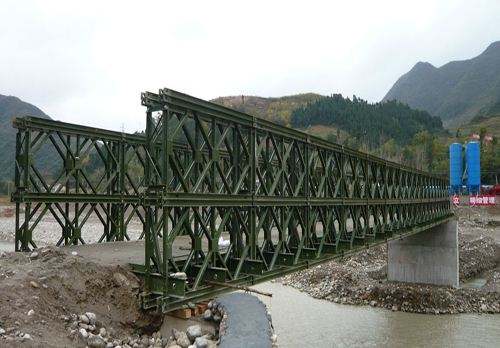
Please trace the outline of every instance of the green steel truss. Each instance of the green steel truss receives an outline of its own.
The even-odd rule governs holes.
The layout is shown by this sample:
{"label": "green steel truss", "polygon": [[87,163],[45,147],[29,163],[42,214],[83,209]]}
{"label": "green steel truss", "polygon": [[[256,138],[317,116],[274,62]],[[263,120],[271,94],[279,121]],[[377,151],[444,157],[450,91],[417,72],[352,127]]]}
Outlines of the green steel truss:
{"label": "green steel truss", "polygon": [[[16,192],[13,196],[16,206],[16,250],[28,250],[36,245],[32,238],[34,229],[45,214],[49,213],[61,226],[60,244],[85,243],[82,228],[90,215],[95,215],[101,223],[103,231],[99,241],[129,240],[127,227],[132,219],[142,222],[145,251],[144,264],[132,264],[133,270],[145,278],[145,287],[141,297],[144,309],[154,308],[166,311],[178,308],[190,301],[202,300],[229,289],[219,283],[237,285],[252,284],[273,278],[392,239],[419,232],[446,221],[451,215],[447,184],[445,179],[328,142],[322,139],[168,89],[142,94],[142,103],[147,109],[146,136],[133,135],[33,118],[15,119],[14,126],[18,128],[16,152]],[[50,175],[50,181],[37,167],[36,154],[45,146],[56,151],[61,164],[59,173]],[[180,256],[178,245],[187,242],[189,250]],[[218,243],[221,236],[228,241],[226,245]],[[187,279],[177,276],[178,271],[186,273]]]}

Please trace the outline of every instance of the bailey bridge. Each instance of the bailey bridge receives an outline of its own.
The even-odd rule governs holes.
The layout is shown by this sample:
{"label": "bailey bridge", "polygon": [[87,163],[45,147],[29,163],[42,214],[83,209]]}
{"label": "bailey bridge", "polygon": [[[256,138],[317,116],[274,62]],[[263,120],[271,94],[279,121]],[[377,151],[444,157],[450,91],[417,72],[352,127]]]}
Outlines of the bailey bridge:
{"label": "bailey bridge", "polygon": [[[15,192],[11,198],[16,205],[15,245],[17,251],[28,251],[37,247],[37,226],[49,218],[61,231],[57,245],[72,246],[86,244],[89,221],[103,231],[97,241],[114,248],[104,248],[101,257],[120,251],[135,272],[145,280],[140,302],[144,309],[159,309],[166,312],[229,290],[231,285],[249,285],[275,278],[379,244],[389,242],[389,279],[458,285],[458,259],[456,225],[452,218],[446,179],[391,162],[243,113],[167,89],[163,89],[156,93],[142,93],[142,103],[146,108],[146,134],[128,134],[32,117],[15,118],[13,125],[17,128],[16,149]],[[43,166],[42,153],[50,158],[52,171]],[[130,244],[141,247],[139,257],[130,250]],[[131,234],[131,224],[140,225],[140,233]]]}

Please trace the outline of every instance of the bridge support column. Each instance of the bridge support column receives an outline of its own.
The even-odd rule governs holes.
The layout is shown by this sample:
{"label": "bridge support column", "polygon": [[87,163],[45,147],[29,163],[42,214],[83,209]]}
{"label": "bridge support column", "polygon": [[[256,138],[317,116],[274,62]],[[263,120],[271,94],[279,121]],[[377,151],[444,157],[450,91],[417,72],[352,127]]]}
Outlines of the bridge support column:
{"label": "bridge support column", "polygon": [[458,287],[459,283],[458,233],[456,220],[450,220],[450,221],[414,235],[398,240],[388,241],[388,280],[405,282],[420,283]]}

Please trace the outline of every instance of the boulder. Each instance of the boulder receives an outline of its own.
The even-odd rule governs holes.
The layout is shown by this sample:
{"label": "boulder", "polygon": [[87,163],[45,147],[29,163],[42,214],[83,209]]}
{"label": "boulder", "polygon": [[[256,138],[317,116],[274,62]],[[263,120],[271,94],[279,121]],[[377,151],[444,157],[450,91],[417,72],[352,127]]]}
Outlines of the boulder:
{"label": "boulder", "polygon": [[207,348],[208,346],[208,340],[204,337],[197,337],[195,341],[195,347],[198,348]]}
{"label": "boulder", "polygon": [[106,343],[104,340],[104,339],[97,335],[93,335],[88,337],[87,344],[89,348],[104,348],[106,347]]}
{"label": "boulder", "polygon": [[35,260],[39,257],[39,253],[35,251],[31,253],[29,257],[31,260]]}
{"label": "boulder", "polygon": [[88,317],[85,315],[80,315],[78,318],[78,319],[81,323],[88,324],[90,323],[88,322],[90,322]]}
{"label": "boulder", "polygon": [[90,312],[86,312],[85,315],[88,319],[90,324],[95,325],[96,319],[96,315],[94,313]]}
{"label": "boulder", "polygon": [[88,334],[86,330],[82,328],[80,328],[79,331],[80,336],[85,339],[88,337]]}
{"label": "boulder", "polygon": [[210,309],[207,309],[203,314],[203,319],[208,320],[210,320],[212,317],[212,313]]}
{"label": "boulder", "polygon": [[175,329],[173,329],[172,332],[177,344],[178,345],[183,348],[185,348],[189,347],[190,344],[191,346],[191,342],[188,337],[186,333]]}
{"label": "boulder", "polygon": [[128,287],[130,284],[126,276],[121,273],[118,272],[113,274],[113,279],[116,286],[121,287]]}
{"label": "boulder", "polygon": [[200,325],[193,325],[188,327],[186,333],[191,342],[194,342],[196,338],[202,336],[202,330]]}

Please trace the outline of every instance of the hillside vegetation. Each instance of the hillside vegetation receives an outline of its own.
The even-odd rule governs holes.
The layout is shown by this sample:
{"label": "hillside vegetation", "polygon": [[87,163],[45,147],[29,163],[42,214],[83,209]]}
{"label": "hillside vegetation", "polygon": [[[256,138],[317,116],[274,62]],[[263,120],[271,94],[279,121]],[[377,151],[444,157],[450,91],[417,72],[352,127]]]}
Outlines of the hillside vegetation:
{"label": "hillside vegetation", "polygon": [[255,96],[232,96],[220,97],[210,101],[245,113],[263,118],[282,125],[289,126],[290,124],[290,117],[293,111],[297,108],[306,105],[323,97],[323,96],[313,93],[307,93],[301,94],[276,98],[267,98]]}
{"label": "hillside vegetation", "polygon": [[444,139],[448,137],[448,133],[444,129],[439,118],[431,116],[427,112],[411,109],[407,105],[393,101],[372,104],[354,96],[352,100],[335,94],[297,109],[291,115],[291,126],[310,132],[319,128],[321,136],[330,141],[335,142],[397,162],[406,164],[423,170],[440,171],[445,170],[447,163],[447,149]]}
{"label": "hillside vegetation", "polygon": [[425,111],[414,110],[403,104],[395,101],[371,104],[366,101],[354,96],[352,100],[348,98],[344,98],[339,94],[334,94],[294,110],[291,117],[291,126],[297,128],[306,128],[312,125],[323,125],[336,127],[363,141],[373,147],[378,146],[388,140],[393,139],[397,144],[404,145],[409,143],[415,134],[422,131],[433,133],[444,132],[441,119],[431,116]]}
{"label": "hillside vegetation", "polygon": [[452,61],[438,68],[427,62],[419,62],[407,73],[400,77],[382,100],[397,100],[407,104],[411,107],[427,111],[432,115],[440,117],[446,126],[454,128],[469,121],[477,115],[486,115],[491,114],[496,105],[500,107],[500,41],[491,44],[485,51],[475,58],[461,61]]}
{"label": "hillside vegetation", "polygon": [[[481,169],[484,171],[500,171],[500,143],[498,139],[500,138],[500,112],[496,114],[491,114],[486,117],[478,117],[474,119],[469,123],[460,127],[458,131],[459,139],[463,143],[470,134],[474,133],[479,134],[482,145],[481,148]],[[493,135],[493,142],[488,142],[484,141],[486,135]]]}
{"label": "hillside vegetation", "polygon": [[[49,119],[51,118],[34,105],[27,103],[14,96],[8,96],[0,95],[0,183],[0,192],[7,192],[7,185],[13,185],[14,176],[15,138],[16,130],[12,126],[12,119],[16,117],[29,115]],[[44,167],[50,167],[50,157],[43,147],[40,151],[40,156],[37,156],[37,160],[41,161]]]}

